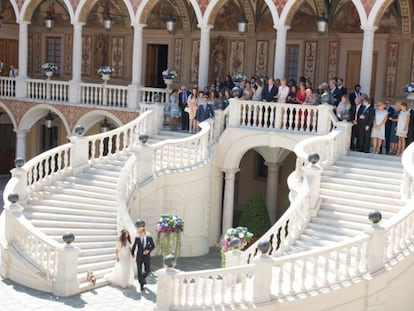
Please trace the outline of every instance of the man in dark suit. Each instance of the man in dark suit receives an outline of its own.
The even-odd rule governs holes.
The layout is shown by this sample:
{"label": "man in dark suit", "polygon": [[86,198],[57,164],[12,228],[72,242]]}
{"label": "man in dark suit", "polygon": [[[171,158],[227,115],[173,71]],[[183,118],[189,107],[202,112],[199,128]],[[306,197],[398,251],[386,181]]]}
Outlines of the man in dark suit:
{"label": "man in dark suit", "polygon": [[[151,258],[150,253],[155,247],[154,241],[153,241],[152,237],[147,235],[145,227],[140,227],[138,230],[138,235],[135,239],[131,252],[132,256],[135,256],[136,256],[137,269],[138,275],[138,279],[140,286],[141,291],[145,290],[144,289],[144,285],[147,284],[146,279],[150,272],[150,260]],[[144,273],[142,269],[143,264],[144,266]],[[135,251],[136,247],[137,249],[136,255],[135,255]]]}
{"label": "man in dark suit", "polygon": [[338,89],[340,93],[340,97],[339,101],[341,100],[342,96],[347,95],[347,89],[343,84],[343,79],[341,78],[337,78],[337,89]]}
{"label": "man in dark suit", "polygon": [[337,88],[337,84],[335,79],[331,79],[329,82],[330,94],[330,104],[336,107],[337,107],[341,99],[341,91]]}
{"label": "man in dark suit", "polygon": [[263,101],[272,102],[276,102],[277,100],[276,95],[277,97],[278,92],[278,88],[275,84],[273,79],[271,78],[270,77],[267,81],[267,85],[264,86],[262,94]]}
{"label": "man in dark suit", "polygon": [[349,98],[351,105],[354,105],[355,103],[355,98],[360,98],[362,94],[361,93],[361,86],[358,84],[356,84],[354,88],[354,91],[349,94]]}
{"label": "man in dark suit", "polygon": [[[409,108],[410,118],[408,126],[408,129],[406,141],[406,146],[410,145],[413,141],[414,143],[414,110],[413,108]],[[408,107],[410,107],[409,105]]]}
{"label": "man in dark suit", "polygon": [[187,106],[187,100],[190,94],[190,92],[186,90],[186,86],[182,85],[180,89],[180,92],[178,96],[178,102],[181,114],[181,118],[182,130],[184,130],[188,131],[189,129],[189,116],[188,112],[184,111]]}
{"label": "man in dark suit", "polygon": [[210,118],[214,119],[214,107],[210,104],[208,102],[208,96],[206,95],[204,95],[201,102],[198,107],[196,117],[198,122],[200,122],[200,123]]}
{"label": "man in dark suit", "polygon": [[362,113],[359,118],[360,122],[359,127],[360,134],[359,139],[361,141],[360,146],[360,151],[362,152],[369,153],[370,146],[371,142],[371,132],[375,115],[375,110],[373,106],[373,99],[369,98],[364,94],[363,99],[364,109]]}
{"label": "man in dark suit", "polygon": [[360,122],[358,122],[359,118],[362,113],[364,109],[364,105],[362,105],[360,97],[356,97],[353,105],[351,105],[350,112],[350,121],[351,121],[353,125],[352,126],[351,138],[350,149],[353,150],[360,150],[361,148],[358,138],[360,130],[359,129]]}

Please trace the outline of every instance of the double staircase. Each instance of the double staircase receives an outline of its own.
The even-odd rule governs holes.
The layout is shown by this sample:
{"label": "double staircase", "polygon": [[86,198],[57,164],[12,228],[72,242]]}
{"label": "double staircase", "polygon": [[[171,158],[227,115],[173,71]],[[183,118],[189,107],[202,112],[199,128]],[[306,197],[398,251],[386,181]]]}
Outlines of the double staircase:
{"label": "double staircase", "polygon": [[400,158],[394,156],[369,154],[354,152],[350,152],[330,167],[322,171],[320,191],[321,206],[316,216],[312,217],[305,230],[289,249],[283,253],[288,254],[298,253],[320,247],[330,246],[348,239],[355,237],[371,226],[368,215],[371,210],[380,210],[383,222],[395,215],[406,204],[401,198],[401,185],[403,177],[403,169]]}
{"label": "double staircase", "polygon": [[[67,232],[71,232],[76,236],[73,245],[80,249],[78,267],[78,279],[80,283],[80,292],[91,288],[86,279],[87,272],[92,270],[97,279],[96,287],[106,284],[104,276],[113,269],[115,261],[115,245],[119,235],[117,228],[117,212],[116,189],[121,171],[129,157],[129,152],[115,157],[106,158],[96,162],[76,176],[65,177],[31,194],[30,198],[24,209],[24,214],[31,223],[45,234],[62,244],[62,235]],[[162,131],[151,137],[148,144],[152,144],[167,139],[185,137],[190,136],[185,133]]]}

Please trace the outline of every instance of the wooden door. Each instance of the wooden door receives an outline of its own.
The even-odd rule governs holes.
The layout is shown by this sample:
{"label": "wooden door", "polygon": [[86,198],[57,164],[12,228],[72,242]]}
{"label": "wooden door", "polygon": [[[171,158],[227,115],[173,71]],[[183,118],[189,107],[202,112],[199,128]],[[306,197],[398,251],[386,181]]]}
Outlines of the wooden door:
{"label": "wooden door", "polygon": [[0,59],[5,65],[5,67],[0,74],[2,76],[8,76],[9,74],[9,69],[10,65],[12,65],[17,68],[18,68],[18,40],[6,39],[0,39]]}
{"label": "wooden door", "polygon": [[[345,80],[348,91],[352,91],[355,85],[360,83],[361,53],[363,52],[359,51],[348,51],[347,59],[347,63],[346,80]],[[370,96],[374,96],[375,92],[376,75],[377,65],[377,52],[374,52],[373,58],[373,62],[371,76],[371,88],[368,95]],[[360,90],[364,93],[367,93],[367,90]]]}
{"label": "wooden door", "polygon": [[13,130],[13,124],[0,124],[0,175],[8,174],[10,170],[14,167],[15,151],[15,146],[16,136]]}
{"label": "wooden door", "polygon": [[167,69],[168,59],[168,45],[152,44],[148,44],[147,49],[146,71],[145,80],[145,85],[151,87],[165,87],[162,77],[162,71]]}

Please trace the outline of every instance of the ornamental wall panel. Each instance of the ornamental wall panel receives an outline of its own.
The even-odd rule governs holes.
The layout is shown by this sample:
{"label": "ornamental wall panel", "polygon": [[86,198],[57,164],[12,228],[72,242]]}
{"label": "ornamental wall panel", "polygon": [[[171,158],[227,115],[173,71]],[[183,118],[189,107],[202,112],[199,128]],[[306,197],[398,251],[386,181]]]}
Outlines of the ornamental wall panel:
{"label": "ornamental wall panel", "polygon": [[315,41],[306,41],[305,44],[305,51],[304,70],[304,74],[306,78],[310,80],[314,85],[315,83],[316,61],[317,51],[317,42]]}
{"label": "ornamental wall panel", "polygon": [[391,97],[395,96],[396,86],[396,76],[397,72],[398,60],[399,47],[398,43],[391,43],[388,45],[387,64],[386,70],[385,89],[385,96],[390,97]]}
{"label": "ornamental wall panel", "polygon": [[125,43],[124,37],[120,36],[113,36],[112,39],[112,49],[111,53],[112,57],[111,66],[112,66],[114,70],[112,76],[113,77],[117,77],[121,78],[123,77],[124,69],[124,41]]}
{"label": "ornamental wall panel", "polygon": [[190,81],[194,83],[197,83],[198,79],[199,67],[199,54],[200,44],[200,40],[193,40],[192,43],[191,62],[191,77]]}
{"label": "ornamental wall panel", "polygon": [[244,62],[245,64],[244,57],[244,49],[245,45],[244,41],[232,41],[231,43],[230,56],[230,73],[232,74],[243,73],[244,71]]}
{"label": "ornamental wall panel", "polygon": [[41,58],[41,34],[39,33],[34,33],[33,36],[33,50],[31,51],[33,55],[33,67],[32,72],[37,73],[41,73],[42,71],[41,67],[42,63]]}
{"label": "ornamental wall panel", "polygon": [[91,69],[92,49],[92,36],[90,35],[83,35],[82,38],[82,75],[85,76],[90,76],[91,74]]}
{"label": "ornamental wall panel", "polygon": [[64,41],[64,52],[65,50],[63,69],[63,74],[66,75],[72,75],[72,57],[73,43],[72,34],[65,34]]}
{"label": "ornamental wall panel", "polygon": [[181,73],[182,53],[182,40],[181,38],[177,38],[176,40],[175,38],[174,49],[174,69],[176,70],[177,74],[175,81],[179,82],[181,79]]}
{"label": "ornamental wall panel", "polygon": [[337,77],[338,66],[339,46],[339,42],[333,41],[329,43],[329,47],[328,66],[328,79],[332,78]]}
{"label": "ornamental wall panel", "polygon": [[267,75],[268,54],[269,42],[267,41],[257,41],[256,46],[256,57],[255,74],[259,76],[263,77]]}

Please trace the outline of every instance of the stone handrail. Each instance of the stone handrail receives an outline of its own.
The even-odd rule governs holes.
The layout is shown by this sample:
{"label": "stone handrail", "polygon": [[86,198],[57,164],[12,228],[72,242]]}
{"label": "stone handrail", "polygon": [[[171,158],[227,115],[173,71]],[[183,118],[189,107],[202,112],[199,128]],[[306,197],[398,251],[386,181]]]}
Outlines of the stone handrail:
{"label": "stone handrail", "polygon": [[411,198],[414,194],[414,144],[410,144],[405,150],[403,153],[402,158],[402,162],[404,170],[403,174],[403,181],[401,187],[401,192],[403,196],[403,198],[407,199]]}
{"label": "stone handrail", "polygon": [[169,103],[169,97],[171,90],[167,89],[154,88],[150,87],[140,87],[139,90],[139,99],[140,103],[151,103],[156,102],[154,98],[155,93],[160,95],[159,102],[164,103]]}
{"label": "stone handrail", "polygon": [[136,187],[138,177],[137,162],[139,159],[134,152],[124,166],[119,177],[116,191],[118,211],[117,214],[117,225],[118,231],[123,229],[127,229],[132,236],[134,233],[134,225],[131,219],[128,208],[128,203],[131,196]]}
{"label": "stone handrail", "polygon": [[35,100],[48,100],[58,102],[58,101],[63,102],[67,102],[69,98],[69,81],[63,81],[43,79],[27,79],[26,82],[26,93],[28,98]]}
{"label": "stone handrail", "polygon": [[144,134],[150,135],[155,133],[159,130],[156,125],[154,120],[156,116],[155,112],[152,110],[148,110],[142,114],[136,119],[120,127],[110,131],[86,137],[88,138],[90,148],[89,153],[90,160],[94,161],[112,155],[120,153],[127,150],[133,145],[138,143],[139,135]]}
{"label": "stone handrail", "polygon": [[201,129],[197,134],[181,139],[169,139],[152,145],[154,150],[153,155],[153,172],[158,173],[168,171],[172,171],[197,166],[195,165],[200,165],[208,160],[208,143],[210,127],[208,122],[203,122],[199,125]]}
{"label": "stone handrail", "polygon": [[15,82],[16,84],[15,78],[5,77],[0,76],[0,96],[9,97],[11,97],[15,95]]}
{"label": "stone handrail", "polygon": [[209,119],[209,123],[211,128],[210,130],[209,141],[211,143],[217,142],[224,131],[227,128],[229,120],[229,107],[228,107],[224,110],[215,110],[215,116],[214,120]]}
{"label": "stone handrail", "polygon": [[97,106],[105,106],[121,108],[128,108],[128,103],[127,101],[128,97],[128,90],[126,86],[121,86],[106,84],[80,83],[80,104],[91,104]]}
{"label": "stone handrail", "polygon": [[326,134],[331,130],[332,124],[330,113],[332,106],[326,105],[321,105],[315,106],[268,102],[248,101],[237,99],[230,99],[229,126],[238,127],[245,127],[250,128],[292,131],[307,134]]}

